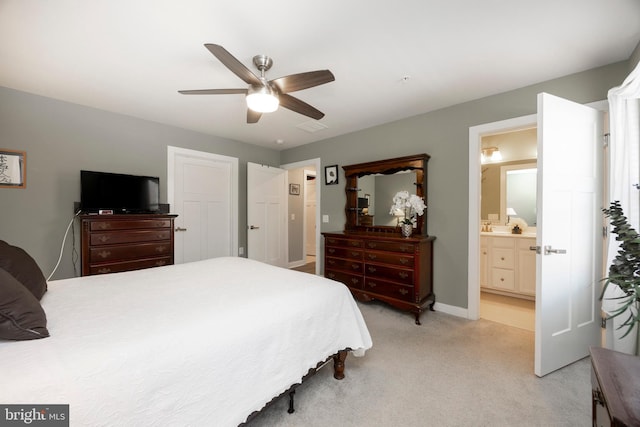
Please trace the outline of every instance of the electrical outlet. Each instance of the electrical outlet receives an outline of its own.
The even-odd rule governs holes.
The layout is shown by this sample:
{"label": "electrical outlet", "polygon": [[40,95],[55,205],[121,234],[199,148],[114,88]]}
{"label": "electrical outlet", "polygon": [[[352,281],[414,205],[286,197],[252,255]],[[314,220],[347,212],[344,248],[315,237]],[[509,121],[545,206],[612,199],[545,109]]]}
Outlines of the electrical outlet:
{"label": "electrical outlet", "polygon": [[291,216],[291,220],[294,221],[295,219],[295,213],[292,213]]}

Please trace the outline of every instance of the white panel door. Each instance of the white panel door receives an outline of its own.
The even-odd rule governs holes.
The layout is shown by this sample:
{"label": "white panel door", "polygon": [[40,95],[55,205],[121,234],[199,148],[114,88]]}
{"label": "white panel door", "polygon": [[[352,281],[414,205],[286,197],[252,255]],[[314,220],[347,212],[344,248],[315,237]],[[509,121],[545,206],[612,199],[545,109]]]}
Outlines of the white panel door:
{"label": "white panel door", "polygon": [[175,223],[175,263],[182,263],[223,256],[234,256],[237,252],[237,159],[213,154],[169,147],[169,166],[168,180],[171,184],[169,200],[172,212],[178,214]]}
{"label": "white panel door", "polygon": [[284,169],[256,164],[247,162],[247,254],[248,258],[260,261],[277,266],[286,267],[288,263],[287,255],[288,251],[287,212],[287,175]]}
{"label": "white panel door", "polygon": [[587,356],[589,345],[598,345],[600,341],[599,326],[600,305],[598,300],[600,289],[602,242],[601,188],[602,118],[597,110],[547,94],[538,94],[538,129],[537,244],[541,252],[536,258],[536,298],[535,375],[542,376]]}

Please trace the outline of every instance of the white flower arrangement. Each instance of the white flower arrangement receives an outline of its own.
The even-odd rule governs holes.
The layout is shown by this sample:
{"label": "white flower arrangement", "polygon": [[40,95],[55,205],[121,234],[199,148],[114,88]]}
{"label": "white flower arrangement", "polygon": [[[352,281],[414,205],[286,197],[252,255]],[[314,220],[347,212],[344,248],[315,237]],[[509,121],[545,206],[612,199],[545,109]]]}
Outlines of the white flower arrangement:
{"label": "white flower arrangement", "polygon": [[415,224],[416,220],[416,216],[422,216],[426,207],[424,201],[422,198],[414,194],[410,195],[408,191],[399,191],[393,198],[393,203],[390,210],[390,215],[395,215],[399,212],[403,212],[404,219],[399,222],[403,224]]}

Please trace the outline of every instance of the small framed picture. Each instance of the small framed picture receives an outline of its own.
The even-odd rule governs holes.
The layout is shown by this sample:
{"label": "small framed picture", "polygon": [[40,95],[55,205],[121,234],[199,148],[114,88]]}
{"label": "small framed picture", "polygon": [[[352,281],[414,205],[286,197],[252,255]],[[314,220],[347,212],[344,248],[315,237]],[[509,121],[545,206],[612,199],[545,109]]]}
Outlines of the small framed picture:
{"label": "small framed picture", "polygon": [[26,188],[26,152],[22,151],[17,151],[5,149],[0,149],[0,188]]}
{"label": "small framed picture", "polygon": [[289,184],[289,194],[292,195],[300,195],[300,184]]}
{"label": "small framed picture", "polygon": [[325,169],[325,184],[328,185],[333,185],[338,184],[338,165],[334,165],[330,166],[326,166]]}

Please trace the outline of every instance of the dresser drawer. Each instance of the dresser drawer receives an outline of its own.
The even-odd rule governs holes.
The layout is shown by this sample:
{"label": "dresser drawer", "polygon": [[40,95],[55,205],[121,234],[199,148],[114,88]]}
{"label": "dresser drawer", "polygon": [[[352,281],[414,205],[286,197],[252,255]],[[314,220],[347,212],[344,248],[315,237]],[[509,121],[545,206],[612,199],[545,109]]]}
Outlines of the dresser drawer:
{"label": "dresser drawer", "polygon": [[374,293],[386,295],[395,298],[410,302],[414,300],[414,287],[409,286],[374,278],[367,277],[365,280],[364,290]]}
{"label": "dresser drawer", "polygon": [[514,258],[514,249],[498,248],[494,247],[492,253],[492,266],[497,268],[510,269],[514,269],[515,265]]}
{"label": "dresser drawer", "polygon": [[416,249],[416,245],[412,243],[400,243],[396,241],[365,241],[365,248],[368,249],[383,251],[397,252],[413,254]]}
{"label": "dresser drawer", "polygon": [[341,247],[358,248],[362,248],[362,241],[353,239],[344,239],[331,237],[327,237],[325,243],[326,246],[336,246]]}
{"label": "dresser drawer", "polygon": [[498,289],[511,290],[511,291],[515,290],[515,279],[514,271],[510,270],[497,268],[493,268],[491,272],[491,287]]}
{"label": "dresser drawer", "polygon": [[405,266],[409,268],[413,268],[414,259],[413,255],[404,254],[395,252],[388,252],[366,251],[364,255],[365,261],[369,261],[379,263],[393,264],[394,265]]}
{"label": "dresser drawer", "polygon": [[377,264],[367,263],[365,266],[365,275],[369,278],[390,280],[398,283],[402,283],[408,285],[413,285],[414,281],[414,269],[405,269]]}
{"label": "dresser drawer", "polygon": [[89,263],[127,260],[141,258],[167,256],[171,256],[171,246],[170,242],[161,242],[157,243],[148,243],[134,244],[122,246],[106,246],[89,249]]}
{"label": "dresser drawer", "polygon": [[347,271],[359,274],[363,274],[363,263],[360,261],[327,257],[325,263],[326,261],[326,268]]}
{"label": "dresser drawer", "polygon": [[126,243],[151,242],[154,241],[170,240],[171,236],[171,229],[159,229],[157,230],[133,230],[123,231],[115,233],[111,232],[95,232],[90,234],[90,245],[95,246]]}
{"label": "dresser drawer", "polygon": [[362,249],[356,249],[337,247],[327,247],[325,248],[327,256],[340,258],[347,259],[351,259],[362,260]]}
{"label": "dresser drawer", "polygon": [[163,258],[148,259],[132,261],[94,265],[90,265],[89,270],[91,275],[99,274],[103,274],[133,270],[169,265],[173,264],[173,259],[170,257],[161,257]]}
{"label": "dresser drawer", "polygon": [[353,288],[362,289],[364,283],[364,279],[362,275],[355,274],[351,274],[340,271],[328,269],[325,269],[325,277],[334,280],[341,282],[348,286]]}
{"label": "dresser drawer", "polygon": [[115,230],[150,228],[171,228],[172,219],[133,219],[119,220],[108,219],[101,221],[91,221],[89,229],[92,231]]}

